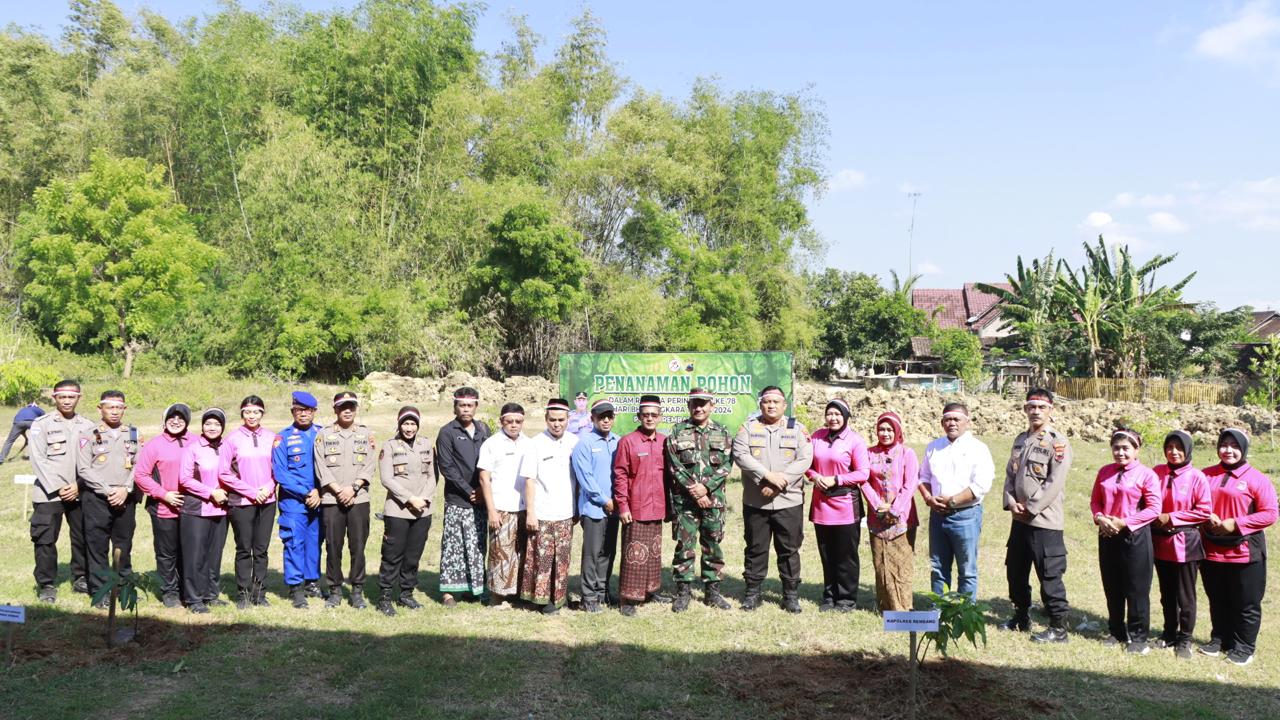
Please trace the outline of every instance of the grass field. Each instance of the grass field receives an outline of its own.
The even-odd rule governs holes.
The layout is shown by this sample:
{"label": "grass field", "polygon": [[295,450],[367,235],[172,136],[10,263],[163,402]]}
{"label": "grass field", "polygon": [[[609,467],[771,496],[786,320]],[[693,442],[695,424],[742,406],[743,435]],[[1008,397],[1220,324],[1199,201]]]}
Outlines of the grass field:
{"label": "grass field", "polygon": [[[227,606],[202,617],[164,608],[155,598],[143,602],[140,642],[116,651],[104,650],[105,613],[90,610],[86,597],[70,593],[65,533],[60,549],[63,571],[58,604],[34,605],[31,548],[23,515],[24,489],[10,481],[30,465],[11,461],[0,468],[0,602],[28,604],[28,622],[14,633],[14,663],[0,672],[0,718],[148,717],[351,718],[369,717],[548,718],[566,717],[723,718],[907,717],[907,636],[882,632],[873,604],[871,562],[866,542],[862,547],[862,611],[845,615],[816,613],[822,571],[811,535],[804,545],[803,615],[789,616],[773,602],[755,613],[714,611],[699,604],[677,616],[666,606],[643,607],[636,618],[568,612],[550,618],[528,611],[500,612],[466,602],[451,610],[438,604],[439,525],[433,526],[419,584],[429,600],[424,609],[388,619],[370,609],[292,610],[283,596],[279,542],[271,544],[271,607],[239,612]],[[1106,615],[1087,504],[1093,475],[1110,456],[1101,444],[1077,445],[1067,498],[1071,625],[1088,624],[1065,645],[1039,648],[1022,635],[997,634],[993,625],[1007,613],[1003,560],[1009,522],[994,495],[987,500],[980,561],[980,598],[991,606],[988,645],[959,649],[947,660],[931,656],[922,675],[920,718],[1280,718],[1280,586],[1273,561],[1257,661],[1244,669],[1205,656],[1178,662],[1168,650],[1137,658],[1100,645]],[[742,590],[740,488],[731,484],[725,589],[736,598]],[[133,562],[137,571],[154,568],[149,521],[140,510]],[[285,388],[265,388],[269,428],[287,424]],[[1280,455],[1259,438],[1251,460],[1274,478],[1280,476]],[[370,575],[366,594],[375,595],[382,524],[375,522],[367,553]],[[395,408],[379,407],[364,418],[383,439],[389,434]],[[916,590],[927,590],[927,533],[917,544]],[[128,418],[150,436],[159,430],[159,409],[149,408]],[[432,437],[448,415],[447,406],[424,408]],[[235,408],[229,389],[204,387],[197,393]],[[1000,467],[1011,438],[986,438]],[[1202,594],[1196,640],[1208,638],[1208,611]],[[224,588],[232,587],[230,540],[223,564]],[[776,575],[765,585],[768,601],[781,598]],[[1153,589],[1153,634],[1160,631],[1158,593]],[[1212,452],[1200,446],[1195,460],[1208,465]],[[375,484],[375,510],[381,507],[382,489]]]}

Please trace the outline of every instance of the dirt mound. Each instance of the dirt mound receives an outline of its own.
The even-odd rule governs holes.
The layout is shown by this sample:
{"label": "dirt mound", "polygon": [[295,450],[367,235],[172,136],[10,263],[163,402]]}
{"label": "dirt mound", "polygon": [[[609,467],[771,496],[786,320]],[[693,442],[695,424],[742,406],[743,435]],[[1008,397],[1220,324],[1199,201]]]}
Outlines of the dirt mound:
{"label": "dirt mound", "polygon": [[528,408],[539,407],[558,393],[558,386],[551,381],[538,376],[512,376],[501,382],[460,372],[453,372],[443,378],[418,378],[402,376],[384,372],[373,372],[364,379],[370,399],[374,405],[429,404],[447,401],[458,387],[469,386],[479,391],[481,405],[496,405],[507,402],[517,402]]}
{"label": "dirt mound", "polygon": [[[947,401],[958,400],[967,404],[973,419],[973,431],[979,435],[1013,436],[1025,429],[1025,418],[1021,410],[1022,400],[992,394],[972,395],[944,395],[933,391],[914,389],[893,391],[853,389],[797,382],[795,390],[796,404],[802,408],[798,413],[815,424],[820,422],[826,403],[835,396],[848,402],[853,412],[850,423],[865,435],[871,434],[876,416],[888,409],[902,415],[908,437],[915,441],[939,435],[941,409]],[[1090,441],[1106,441],[1117,421],[1138,429],[1150,437],[1161,437],[1170,430],[1180,428],[1197,435],[1216,435],[1223,427],[1243,427],[1256,436],[1277,426],[1277,413],[1254,407],[1237,407],[1207,404],[1188,405],[1165,402],[1132,403],[1094,399],[1077,401],[1058,399],[1054,415],[1054,425],[1069,436]]]}

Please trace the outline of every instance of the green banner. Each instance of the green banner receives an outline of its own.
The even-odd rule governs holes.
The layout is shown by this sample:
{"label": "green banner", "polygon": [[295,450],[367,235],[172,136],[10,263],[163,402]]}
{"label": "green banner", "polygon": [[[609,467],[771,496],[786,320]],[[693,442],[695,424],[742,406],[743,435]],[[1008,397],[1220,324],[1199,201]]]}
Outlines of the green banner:
{"label": "green banner", "polygon": [[757,394],[764,386],[775,385],[781,387],[790,405],[793,391],[793,355],[787,352],[677,353],[612,353],[564,353],[560,357],[559,382],[562,396],[571,400],[581,391],[588,395],[588,406],[601,398],[610,400],[616,407],[615,433],[623,436],[638,426],[636,415],[640,394],[658,394],[663,402],[662,432],[668,432],[672,424],[687,417],[687,396],[691,387],[703,387],[717,394],[713,419],[735,432],[753,413],[758,412]]}

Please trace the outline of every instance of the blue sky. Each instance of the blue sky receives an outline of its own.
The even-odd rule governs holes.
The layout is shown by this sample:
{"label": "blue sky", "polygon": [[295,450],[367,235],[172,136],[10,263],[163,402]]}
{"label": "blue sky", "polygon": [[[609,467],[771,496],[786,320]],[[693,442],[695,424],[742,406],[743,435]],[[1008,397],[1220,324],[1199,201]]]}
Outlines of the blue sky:
{"label": "blue sky", "polygon": [[[590,2],[609,33],[609,53],[635,85],[683,98],[697,77],[717,77],[725,88],[806,91],[822,103],[829,125],[828,190],[811,203],[813,221],[827,243],[826,265],[880,274],[908,269],[909,192],[920,191],[910,258],[923,287],[956,287],[967,281],[996,281],[1012,270],[1015,256],[1039,257],[1051,250],[1074,263],[1081,257],[1080,244],[1101,235],[1127,244],[1141,260],[1155,253],[1179,254],[1162,278],[1170,281],[1196,270],[1187,298],[1232,307],[1245,303],[1280,309],[1280,135],[1280,0],[1218,3],[1163,1],[1047,3],[732,2]],[[505,16],[524,13],[551,53],[584,3],[493,1],[478,23],[477,44],[492,53],[509,34]],[[4,7],[0,19],[57,34],[67,7],[62,1]],[[216,12],[213,0],[118,0],[127,14],[146,6],[174,19]],[[350,7],[353,3],[302,0],[307,8]]]}

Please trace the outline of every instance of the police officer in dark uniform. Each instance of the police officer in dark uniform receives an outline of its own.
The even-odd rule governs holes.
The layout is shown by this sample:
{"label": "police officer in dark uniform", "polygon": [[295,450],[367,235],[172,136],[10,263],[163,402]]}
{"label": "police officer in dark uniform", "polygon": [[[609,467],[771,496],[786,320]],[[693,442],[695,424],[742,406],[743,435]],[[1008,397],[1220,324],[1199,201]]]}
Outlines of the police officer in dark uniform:
{"label": "police officer in dark uniform", "polygon": [[351,552],[350,571],[347,580],[351,582],[350,606],[357,609],[368,607],[362,593],[365,576],[365,548],[370,528],[370,498],[368,489],[377,466],[377,449],[372,431],[365,425],[354,423],[359,400],[354,392],[344,391],[335,395],[333,404],[337,417],[335,423],[320,430],[315,439],[315,457],[317,477],[321,492],[323,531],[326,549],[327,607],[337,607],[341,601],[343,544],[347,544]]}
{"label": "police officer in dark uniform", "polygon": [[[99,406],[101,422],[87,434],[86,441],[79,448],[77,459],[77,475],[84,488],[83,498],[88,570],[87,580],[90,596],[96,595],[103,582],[102,572],[111,567],[112,559],[109,546],[119,551],[119,573],[131,573],[131,549],[136,522],[135,515],[137,495],[134,491],[133,469],[139,448],[138,428],[122,423],[126,406],[124,393],[110,389],[102,393]],[[104,594],[94,606],[107,608],[108,598]]]}
{"label": "police officer in dark uniform", "polygon": [[1031,602],[1030,571],[1034,567],[1040,586],[1043,605],[1050,622],[1047,629],[1032,636],[1034,641],[1062,643],[1068,640],[1067,615],[1069,607],[1063,578],[1067,564],[1064,530],[1063,491],[1072,460],[1071,448],[1065,435],[1050,425],[1053,402],[1052,392],[1042,389],[1032,389],[1027,393],[1024,408],[1029,424],[1028,429],[1015,439],[1006,471],[1004,490],[1004,508],[1012,514],[1010,537],[1007,545],[1006,566],[1010,600],[1014,608],[1013,617],[999,626],[1005,630],[1029,631],[1029,607]]}

